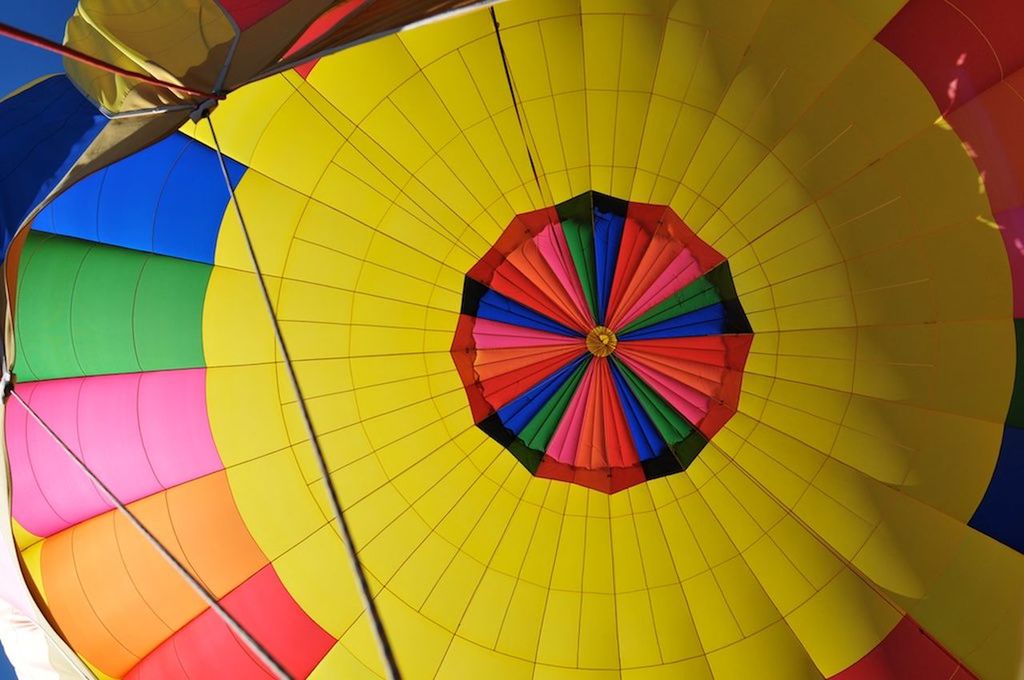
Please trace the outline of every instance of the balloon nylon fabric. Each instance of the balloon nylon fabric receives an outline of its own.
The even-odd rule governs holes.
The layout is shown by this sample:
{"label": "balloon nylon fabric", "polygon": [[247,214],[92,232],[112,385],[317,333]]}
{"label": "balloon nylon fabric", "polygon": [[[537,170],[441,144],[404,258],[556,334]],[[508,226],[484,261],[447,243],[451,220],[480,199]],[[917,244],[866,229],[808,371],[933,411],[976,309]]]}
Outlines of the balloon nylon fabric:
{"label": "balloon nylon fabric", "polygon": [[[1011,140],[1018,41],[999,39],[1013,4],[977,3],[967,22],[945,3],[877,4],[688,1],[624,10],[513,1],[494,7],[524,126],[518,126],[487,12],[381,39],[241,88],[213,113],[226,161],[333,475],[401,664],[430,676],[582,677],[595,671],[662,677],[870,677],[871,673],[1006,676],[1020,667],[1016,642],[1022,570],[1015,530],[1013,388],[1015,232],[985,225],[1016,225],[1012,143],[998,154],[984,131]],[[291,393],[284,388],[275,342],[228,196],[213,200],[179,174],[221,173],[208,131],[188,126],[56,198],[9,262],[21,395],[171,550],[185,554],[205,583],[294,676],[335,677],[383,671],[359,621],[360,598],[327,567],[345,559]],[[729,262],[732,281],[754,332],[736,412],[685,470],[613,494],[533,475],[483,431],[450,352],[469,271],[496,245],[512,220],[589,191],[671,209]],[[77,652],[107,675],[138,677],[174,668],[177,649],[189,675],[256,673],[227,630],[172,573],[166,581],[130,527],[15,403],[4,413],[18,545],[40,597]],[[514,315],[521,326],[562,337],[551,318],[483,292],[477,312]],[[945,103],[956,58],[920,45],[968,52],[954,108]],[[140,167],[169,192],[124,190]],[[174,238],[183,222],[197,231],[192,249]],[[167,210],[170,198],[213,219]]]}
{"label": "balloon nylon fabric", "polygon": [[451,348],[481,429],[506,446],[531,473],[614,492],[645,480],[683,471],[734,413],[751,333],[722,256],[698,240],[668,207],[633,205],[591,192],[549,210],[517,217],[488,254],[467,274],[460,322]]}

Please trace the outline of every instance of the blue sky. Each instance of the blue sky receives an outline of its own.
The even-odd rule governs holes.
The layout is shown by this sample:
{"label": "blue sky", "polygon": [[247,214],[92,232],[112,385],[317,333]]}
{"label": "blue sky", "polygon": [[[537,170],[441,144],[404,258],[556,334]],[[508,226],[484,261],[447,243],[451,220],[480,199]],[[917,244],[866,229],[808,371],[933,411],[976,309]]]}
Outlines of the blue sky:
{"label": "blue sky", "polygon": [[[72,14],[77,2],[73,0],[36,0],[34,1],[0,2],[0,21],[58,42],[62,40],[66,20]],[[20,44],[8,38],[0,36],[0,97],[42,75],[63,71],[61,59],[56,55],[34,47]]]}
{"label": "blue sky", "polygon": [[[63,71],[60,57],[35,47],[20,44],[8,38],[0,36],[0,97],[42,75]],[[59,42],[63,39],[64,25],[76,5],[76,0],[37,0],[33,2],[0,2],[0,21]],[[0,652],[0,680],[8,680],[15,677],[5,657]]]}

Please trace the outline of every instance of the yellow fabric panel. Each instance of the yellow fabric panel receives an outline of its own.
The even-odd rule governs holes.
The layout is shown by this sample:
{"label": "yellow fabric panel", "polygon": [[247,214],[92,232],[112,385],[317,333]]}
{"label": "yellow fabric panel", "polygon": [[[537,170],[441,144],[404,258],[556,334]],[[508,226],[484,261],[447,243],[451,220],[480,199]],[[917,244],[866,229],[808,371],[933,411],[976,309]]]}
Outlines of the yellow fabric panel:
{"label": "yellow fabric panel", "polygon": [[[621,677],[744,677],[769,667],[781,677],[827,676],[862,656],[893,626],[901,612],[859,581],[848,561],[886,590],[896,604],[937,628],[944,643],[967,653],[988,636],[959,634],[928,604],[938,596],[980,617],[978,606],[953,594],[954,580],[980,567],[962,548],[970,533],[961,527],[981,495],[995,457],[1009,390],[1010,323],[979,320],[1009,317],[1008,272],[997,232],[972,228],[985,209],[973,168],[953,135],[935,126],[934,105],[901,63],[869,39],[894,8],[834,3],[807,9],[797,2],[653,3],[639,13],[631,3],[511,1],[495,6],[524,124],[520,130],[488,14],[478,13],[368,43],[320,61],[306,82],[291,74],[253,84],[213,115],[227,153],[252,165],[238,191],[327,459],[404,668],[422,676],[461,677],[470,669],[500,677],[593,677],[622,668]],[[612,496],[532,477],[474,425],[448,353],[459,310],[463,274],[484,254],[516,212],[535,209],[590,189],[671,205],[704,240],[727,256],[756,335],[738,413],[687,472]],[[211,422],[243,517],[301,607],[341,640],[317,673],[378,671],[375,649],[358,607],[313,461],[231,213],[227,212],[204,312]],[[995,582],[1010,588],[1013,564],[1007,557],[991,568]]]}
{"label": "yellow fabric panel", "polygon": [[837,576],[799,608],[786,617],[786,621],[821,672],[827,677],[847,668],[861,657],[864,649],[873,649],[899,621],[900,614],[851,571],[845,568]]}
{"label": "yellow fabric panel", "polygon": [[534,666],[527,662],[510,656],[499,654],[461,638],[454,638],[437,673],[436,678],[443,679],[458,680],[462,678],[477,676],[491,678],[495,680],[529,680],[534,677]]}
{"label": "yellow fabric panel", "polygon": [[798,640],[784,622],[780,621],[744,639],[739,643],[708,654],[707,661],[715,678],[741,678],[745,677],[776,678],[780,680],[821,678],[822,670],[814,665],[802,646],[802,640]]}
{"label": "yellow fabric panel", "polygon": [[[76,50],[121,68],[177,84],[187,80],[190,87],[208,91],[212,90],[231,43],[236,34],[233,21],[214,0],[199,0],[184,7],[130,0],[119,2],[113,7],[98,0],[81,0],[66,28],[65,44]],[[185,97],[165,89],[139,83],[136,79],[122,76],[68,59],[64,68],[83,92],[107,111],[119,112],[170,104],[179,104]]]}
{"label": "yellow fabric panel", "polygon": [[336,643],[309,675],[310,680],[327,680],[340,677],[349,678],[356,680],[371,680],[380,677],[375,671],[365,665],[340,642]]}

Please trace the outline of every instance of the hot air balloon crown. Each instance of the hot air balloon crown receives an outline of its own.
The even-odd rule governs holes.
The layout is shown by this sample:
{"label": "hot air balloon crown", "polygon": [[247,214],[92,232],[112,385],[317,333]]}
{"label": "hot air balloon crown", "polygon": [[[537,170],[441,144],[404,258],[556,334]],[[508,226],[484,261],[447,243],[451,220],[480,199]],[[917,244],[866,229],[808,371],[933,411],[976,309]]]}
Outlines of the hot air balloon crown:
{"label": "hot air balloon crown", "polygon": [[568,481],[612,493],[645,481],[685,470],[735,411],[752,332],[734,288],[728,263],[719,253],[699,239],[669,207],[624,201],[592,190],[547,209],[516,215],[486,255],[466,274],[460,318],[451,352],[464,384],[476,424],[537,476]]}

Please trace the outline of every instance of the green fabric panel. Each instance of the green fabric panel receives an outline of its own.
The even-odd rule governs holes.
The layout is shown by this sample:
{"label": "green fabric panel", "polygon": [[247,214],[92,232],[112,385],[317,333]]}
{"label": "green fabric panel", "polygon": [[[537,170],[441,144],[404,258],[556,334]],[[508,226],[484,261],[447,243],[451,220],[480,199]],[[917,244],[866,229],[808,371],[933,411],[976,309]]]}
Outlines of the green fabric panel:
{"label": "green fabric panel", "polygon": [[202,308],[211,266],[156,255],[41,234],[29,234],[21,260],[15,326],[17,346],[16,371],[21,381],[155,370],[199,367],[204,365],[202,346]]}
{"label": "green fabric panel", "polygon": [[138,359],[142,370],[159,370],[175,367],[199,367],[205,365],[202,332],[203,306],[212,267],[201,263],[151,255],[143,269],[134,308],[134,330]]}
{"label": "green fabric panel", "polygon": [[535,474],[544,456],[543,452],[534,450],[525,445],[521,440],[517,439],[505,447],[531,474]]}
{"label": "green fabric panel", "polygon": [[693,432],[682,441],[671,445],[670,449],[684,470],[692,463],[707,444],[709,440],[698,430],[693,430]]}
{"label": "green fabric panel", "polygon": [[1006,423],[1010,427],[1024,428],[1024,319],[1014,319],[1014,325],[1016,337],[1016,369],[1014,387],[1009,407]]}
{"label": "green fabric panel", "polygon": [[685,440],[695,429],[686,419],[677,412],[623,363],[619,359],[612,357],[625,378],[627,383],[666,443],[673,445]]}
{"label": "green fabric panel", "polygon": [[49,236],[30,234],[24,245],[19,264],[17,296],[14,315],[16,350],[14,370],[21,381],[60,376],[81,375],[81,368],[72,350],[71,311],[73,290],[80,266],[88,250],[77,247],[77,242]]}
{"label": "green fabric panel", "polygon": [[596,280],[596,273],[595,254],[593,242],[593,229],[574,220],[566,220],[561,223],[563,232],[566,237],[567,243],[589,307],[594,318],[598,319]]}
{"label": "green fabric panel", "polygon": [[591,360],[587,360],[581,363],[523,429],[519,434],[519,438],[533,450],[545,451],[553,435],[581,381],[583,375]]}
{"label": "green fabric panel", "polygon": [[663,321],[712,305],[720,301],[721,297],[712,282],[706,276],[693,281],[682,289],[646,312],[621,330],[621,334],[644,328]]}
{"label": "green fabric panel", "polygon": [[139,367],[132,328],[132,311],[140,275],[144,262],[144,257],[124,257],[125,251],[96,246],[90,247],[83,259],[72,293],[71,321],[73,348],[84,376],[138,371]]}

